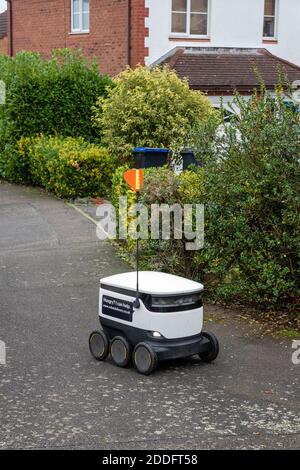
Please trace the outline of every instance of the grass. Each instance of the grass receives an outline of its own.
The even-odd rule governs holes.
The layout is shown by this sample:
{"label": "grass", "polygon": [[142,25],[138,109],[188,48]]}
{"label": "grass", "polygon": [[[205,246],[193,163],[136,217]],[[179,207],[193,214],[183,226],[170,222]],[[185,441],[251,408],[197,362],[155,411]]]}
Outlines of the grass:
{"label": "grass", "polygon": [[283,330],[279,330],[273,334],[275,335],[275,336],[280,338],[295,339],[300,338],[300,332],[294,329],[281,329]]}

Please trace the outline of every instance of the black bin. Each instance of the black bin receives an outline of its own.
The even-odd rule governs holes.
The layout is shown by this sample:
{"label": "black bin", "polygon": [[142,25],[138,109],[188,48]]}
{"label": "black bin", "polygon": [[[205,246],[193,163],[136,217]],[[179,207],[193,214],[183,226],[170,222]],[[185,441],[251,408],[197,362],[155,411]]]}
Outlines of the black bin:
{"label": "black bin", "polygon": [[199,166],[200,167],[204,165],[196,159],[194,154],[192,150],[190,149],[184,149],[181,153],[181,155],[183,159],[183,170],[185,170],[191,165]]}
{"label": "black bin", "polygon": [[134,149],[135,168],[140,169],[155,167],[162,167],[168,164],[169,149],[156,148],[140,147]]}

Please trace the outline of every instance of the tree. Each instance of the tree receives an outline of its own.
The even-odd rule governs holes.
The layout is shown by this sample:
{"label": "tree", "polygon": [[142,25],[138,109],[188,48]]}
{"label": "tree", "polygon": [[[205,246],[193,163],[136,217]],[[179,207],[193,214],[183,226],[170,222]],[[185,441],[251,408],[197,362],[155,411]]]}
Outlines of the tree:
{"label": "tree", "polygon": [[187,137],[193,127],[206,119],[213,111],[209,101],[201,92],[189,90],[188,80],[181,80],[176,74],[167,67],[151,69],[139,66],[134,70],[128,68],[115,79],[116,86],[109,90],[107,100],[100,97],[94,110],[94,121],[102,136],[102,140],[117,157],[130,157],[133,147],[164,147],[176,152],[186,143]]}

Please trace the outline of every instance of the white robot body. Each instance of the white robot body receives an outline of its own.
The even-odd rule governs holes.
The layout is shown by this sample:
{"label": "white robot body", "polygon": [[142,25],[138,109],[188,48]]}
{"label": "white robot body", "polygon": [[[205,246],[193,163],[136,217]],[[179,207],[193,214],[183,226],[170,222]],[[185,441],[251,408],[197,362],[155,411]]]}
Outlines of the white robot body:
{"label": "white robot body", "polygon": [[[159,272],[141,272],[139,281],[140,303],[140,308],[135,309],[132,305],[136,295],[136,273],[132,272],[114,276],[101,280],[99,308],[100,319],[117,319],[119,323],[143,330],[157,332],[167,339],[184,338],[196,335],[202,331],[203,321],[203,312],[202,299],[203,285],[189,280]],[[151,299],[157,299],[155,311],[151,311],[151,307],[147,301],[147,297],[151,303]],[[178,305],[172,305],[172,298],[178,301]],[[168,303],[169,308],[164,309],[163,302]],[[181,301],[185,310],[179,310]],[[158,311],[160,301],[162,309]],[[189,301],[192,306],[188,308]]]}
{"label": "white robot body", "polygon": [[153,371],[159,361],[182,358],[197,355],[206,362],[210,362],[217,357],[219,348],[216,336],[202,331],[203,323],[203,294],[204,288],[202,284],[180,277],[160,272],[139,272],[138,296],[137,292],[137,272],[128,272],[101,279],[99,299],[99,317],[102,331],[91,333],[89,342],[91,353],[98,360],[104,360],[110,352],[114,362],[121,367],[128,365],[131,357],[138,371],[147,375]]}

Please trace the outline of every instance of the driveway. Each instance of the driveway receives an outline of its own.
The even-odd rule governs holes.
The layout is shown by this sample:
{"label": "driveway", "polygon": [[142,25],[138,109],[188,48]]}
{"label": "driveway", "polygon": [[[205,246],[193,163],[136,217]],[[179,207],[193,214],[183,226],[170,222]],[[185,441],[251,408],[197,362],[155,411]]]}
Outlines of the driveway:
{"label": "driveway", "polygon": [[6,343],[7,365],[0,365],[0,449],[15,448],[172,449],[205,449],[300,448],[300,416],[299,383],[300,367],[292,364],[292,341],[264,337],[246,322],[240,321],[232,311],[208,306],[206,328],[218,334],[221,345],[221,353],[215,364],[205,364],[195,358],[161,366],[151,377],[141,376],[132,369],[118,369],[109,362],[97,363],[91,358],[88,348],[88,334],[98,328],[97,309],[99,278],[128,269],[118,258],[112,246],[96,238],[94,224],[65,203],[34,189],[0,183],[0,339]]}

